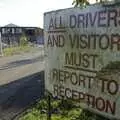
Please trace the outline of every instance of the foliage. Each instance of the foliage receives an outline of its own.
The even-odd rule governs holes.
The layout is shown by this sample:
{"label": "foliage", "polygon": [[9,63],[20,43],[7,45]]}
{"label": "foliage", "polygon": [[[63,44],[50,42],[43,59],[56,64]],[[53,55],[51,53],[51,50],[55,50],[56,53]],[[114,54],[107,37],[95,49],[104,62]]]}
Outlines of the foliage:
{"label": "foliage", "polygon": [[32,111],[27,111],[27,114],[18,120],[46,120],[47,118],[48,117],[44,114],[40,114],[40,111],[34,108],[35,109],[30,110]]}
{"label": "foliage", "polygon": [[33,48],[29,46],[18,46],[20,47],[15,47],[7,48],[3,49],[3,52],[4,56],[11,56],[16,54],[20,54],[26,52],[28,52]]}
{"label": "foliage", "polygon": [[[81,6],[85,6],[90,4],[90,0],[74,0],[72,4],[73,5],[76,7]],[[100,3],[108,1],[109,0],[96,0],[97,3]]]}
{"label": "foliage", "polygon": [[73,5],[76,7],[78,6],[85,5],[89,5],[90,4],[88,0],[74,0],[72,4]]}
{"label": "foliage", "polygon": [[26,34],[22,34],[22,36],[20,38],[20,46],[26,46],[28,44],[28,40],[26,36],[24,35]]}
{"label": "foliage", "polygon": [[[91,112],[82,110],[76,103],[69,100],[53,100],[52,98],[51,107],[52,105],[51,110],[52,114],[51,118],[53,118],[50,120],[102,120],[100,119],[104,120],[108,120],[107,119],[99,117],[92,113]],[[47,106],[47,101],[48,100],[44,99],[40,101],[39,101],[34,107],[26,111],[26,113],[18,120],[46,120],[47,118],[47,110],[48,104]]]}

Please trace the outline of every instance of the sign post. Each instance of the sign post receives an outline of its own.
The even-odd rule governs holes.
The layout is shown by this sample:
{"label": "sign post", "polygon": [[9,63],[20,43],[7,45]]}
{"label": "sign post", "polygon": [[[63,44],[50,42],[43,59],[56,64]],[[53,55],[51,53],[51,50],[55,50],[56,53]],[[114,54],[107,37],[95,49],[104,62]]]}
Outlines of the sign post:
{"label": "sign post", "polygon": [[45,88],[55,97],[62,99],[62,98],[67,99],[71,99],[79,103],[81,106],[83,108],[111,119],[120,119],[120,75],[120,7],[116,6],[112,7],[104,7],[98,5],[94,6],[90,6],[83,9],[77,8],[72,8],[61,10],[49,12],[44,14],[45,47],[46,61]]}
{"label": "sign post", "polygon": [[47,116],[47,120],[51,120],[51,96],[50,95],[46,96],[48,97],[47,101],[48,105],[48,111]]}
{"label": "sign post", "polygon": [[0,34],[0,55],[3,56],[3,51],[2,44],[1,33]]}

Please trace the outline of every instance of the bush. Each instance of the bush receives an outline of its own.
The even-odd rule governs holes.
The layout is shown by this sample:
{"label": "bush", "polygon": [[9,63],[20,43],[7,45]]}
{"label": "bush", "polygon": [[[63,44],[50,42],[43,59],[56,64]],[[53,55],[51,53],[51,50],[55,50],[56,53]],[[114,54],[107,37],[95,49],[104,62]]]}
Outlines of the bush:
{"label": "bush", "polygon": [[33,48],[29,46],[20,46],[18,47],[5,48],[3,51],[4,56],[11,56],[16,54],[20,54],[26,52],[28,52]]}
{"label": "bush", "polygon": [[[75,102],[73,102],[70,100],[56,100],[52,99],[51,106],[51,111],[52,113],[51,120],[109,120],[101,117],[102,116],[97,116],[94,114],[88,111],[82,110],[79,106],[77,107]],[[21,118],[18,120],[46,120],[47,118],[47,110],[48,108],[47,101],[48,100],[44,99],[40,101],[33,107],[33,108],[27,111],[25,115]],[[44,110],[45,110],[45,112],[40,112]]]}
{"label": "bush", "polygon": [[26,46],[28,44],[28,40],[26,36],[24,35],[26,34],[23,34],[20,39],[20,46]]}

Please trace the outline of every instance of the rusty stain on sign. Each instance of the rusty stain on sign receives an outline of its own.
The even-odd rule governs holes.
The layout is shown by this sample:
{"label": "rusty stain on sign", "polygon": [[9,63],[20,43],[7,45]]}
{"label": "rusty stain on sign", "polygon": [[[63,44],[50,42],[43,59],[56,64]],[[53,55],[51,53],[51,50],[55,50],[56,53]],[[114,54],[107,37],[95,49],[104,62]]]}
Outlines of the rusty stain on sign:
{"label": "rusty stain on sign", "polygon": [[45,53],[47,57],[46,60],[46,66],[45,85],[46,89],[55,97],[67,99],[71,99],[80,103],[81,107],[82,107],[110,118],[116,118],[120,119],[120,114],[119,116],[120,108],[120,64],[120,7],[114,6],[113,8],[97,6],[89,6],[84,9],[74,8],[67,9],[49,12],[44,14],[45,48]]}

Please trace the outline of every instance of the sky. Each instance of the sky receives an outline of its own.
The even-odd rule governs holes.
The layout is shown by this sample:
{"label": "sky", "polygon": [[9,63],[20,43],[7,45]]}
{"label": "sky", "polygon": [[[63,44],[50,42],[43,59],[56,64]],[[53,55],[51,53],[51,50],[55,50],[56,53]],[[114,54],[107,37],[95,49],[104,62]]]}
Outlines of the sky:
{"label": "sky", "polygon": [[[11,23],[15,24],[19,26],[31,26],[39,27],[43,28],[43,14],[46,12],[54,10],[68,8],[73,7],[72,4],[73,0],[0,0],[0,26],[3,26],[8,24]],[[91,2],[94,2],[94,0],[91,0]]]}

